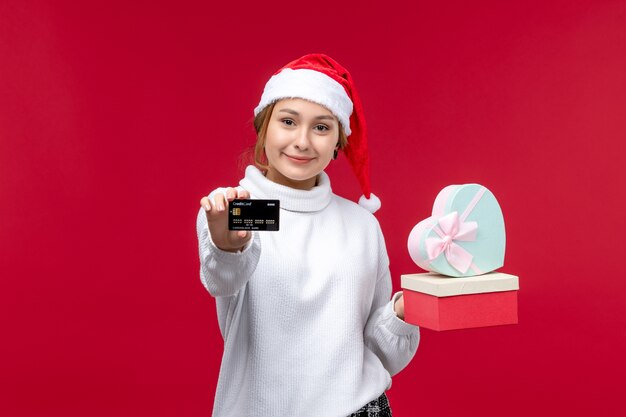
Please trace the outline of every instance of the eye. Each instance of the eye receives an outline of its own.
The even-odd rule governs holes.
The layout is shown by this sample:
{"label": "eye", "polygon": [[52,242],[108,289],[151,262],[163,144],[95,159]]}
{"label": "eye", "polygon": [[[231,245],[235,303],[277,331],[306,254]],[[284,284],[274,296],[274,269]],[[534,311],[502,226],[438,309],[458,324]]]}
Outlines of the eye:
{"label": "eye", "polygon": [[320,131],[320,132],[324,132],[329,130],[329,127],[325,125],[321,124],[314,126],[314,129]]}
{"label": "eye", "polygon": [[294,126],[295,124],[294,120],[288,118],[280,120],[282,123],[288,126]]}

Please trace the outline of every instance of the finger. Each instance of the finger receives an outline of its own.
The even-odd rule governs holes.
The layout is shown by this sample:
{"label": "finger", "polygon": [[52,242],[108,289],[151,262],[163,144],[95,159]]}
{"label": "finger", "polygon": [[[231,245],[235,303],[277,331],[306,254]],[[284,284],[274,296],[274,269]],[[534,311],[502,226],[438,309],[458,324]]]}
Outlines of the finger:
{"label": "finger", "polygon": [[250,197],[249,191],[241,189],[237,189],[237,198],[240,199],[249,199]]}
{"label": "finger", "polygon": [[248,231],[236,231],[238,232],[234,232],[234,241],[235,239],[234,245],[238,247],[243,248],[249,240],[251,240],[252,236],[252,232]]}
{"label": "finger", "polygon": [[231,201],[235,199],[237,195],[237,190],[236,190],[233,188],[227,188],[226,193],[226,197],[228,201]]}
{"label": "finger", "polygon": [[217,193],[214,198],[214,204],[217,212],[222,212],[224,211],[226,207],[226,203],[224,194],[220,193]]}
{"label": "finger", "polygon": [[206,212],[210,212],[211,210],[210,199],[209,201],[208,197],[203,197],[200,201],[200,205],[203,207]]}

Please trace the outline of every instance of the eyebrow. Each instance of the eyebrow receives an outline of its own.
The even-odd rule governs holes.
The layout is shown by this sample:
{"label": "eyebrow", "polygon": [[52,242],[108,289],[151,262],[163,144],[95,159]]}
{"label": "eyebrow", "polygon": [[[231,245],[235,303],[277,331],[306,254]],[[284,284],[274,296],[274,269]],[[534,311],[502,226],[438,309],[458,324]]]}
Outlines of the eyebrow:
{"label": "eyebrow", "polygon": [[[319,120],[336,120],[335,116],[329,115],[322,115],[314,117],[314,119]],[[300,114],[296,111],[292,109],[286,108],[282,109],[280,109],[279,112],[285,112],[296,116],[300,116]]]}

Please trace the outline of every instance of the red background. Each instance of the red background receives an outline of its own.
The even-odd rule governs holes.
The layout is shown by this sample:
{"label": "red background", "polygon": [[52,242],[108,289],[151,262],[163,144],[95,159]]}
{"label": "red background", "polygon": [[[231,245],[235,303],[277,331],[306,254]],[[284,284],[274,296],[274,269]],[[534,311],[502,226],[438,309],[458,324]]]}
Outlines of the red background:
{"label": "red background", "polygon": [[[615,415],[622,411],[626,315],[623,263],[626,114],[626,1],[424,2],[270,2],[214,4],[200,1],[72,2],[1,1],[0,12],[0,414],[4,416],[209,416],[222,352],[214,301],[200,284],[195,222],[199,199],[218,185],[235,184],[241,174],[240,155],[255,140],[250,121],[266,79],[283,64],[308,52],[327,52],[351,70],[363,100],[370,131],[373,189],[384,201],[378,216],[388,243],[394,288],[399,290],[400,274],[417,272],[404,245],[412,226],[429,215],[436,193],[447,184],[479,182],[492,190],[503,207],[507,229],[507,251],[504,272],[520,275],[520,325],[439,333],[424,330],[416,358],[396,378],[388,394],[396,416]],[[329,170],[335,191],[354,200],[360,195],[356,180],[341,157]]]}

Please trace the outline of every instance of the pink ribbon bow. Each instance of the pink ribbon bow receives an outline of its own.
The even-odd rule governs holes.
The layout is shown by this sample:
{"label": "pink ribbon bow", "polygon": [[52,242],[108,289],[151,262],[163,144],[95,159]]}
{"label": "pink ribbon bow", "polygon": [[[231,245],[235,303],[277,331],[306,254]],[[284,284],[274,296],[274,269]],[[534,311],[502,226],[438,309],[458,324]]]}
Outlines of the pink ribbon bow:
{"label": "pink ribbon bow", "polygon": [[454,211],[438,219],[438,224],[432,229],[440,236],[428,238],[425,241],[426,248],[430,261],[434,260],[443,252],[449,264],[462,273],[466,273],[472,264],[473,256],[462,247],[453,241],[475,241],[478,227],[477,222],[465,222],[460,220],[458,212]]}

